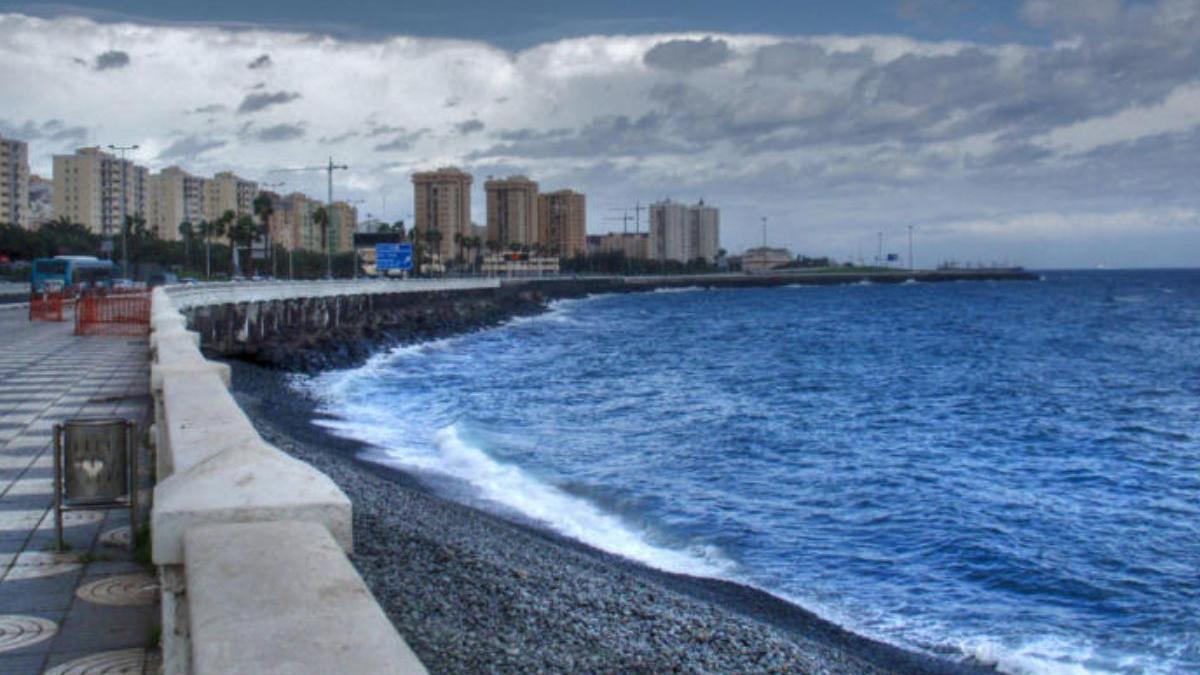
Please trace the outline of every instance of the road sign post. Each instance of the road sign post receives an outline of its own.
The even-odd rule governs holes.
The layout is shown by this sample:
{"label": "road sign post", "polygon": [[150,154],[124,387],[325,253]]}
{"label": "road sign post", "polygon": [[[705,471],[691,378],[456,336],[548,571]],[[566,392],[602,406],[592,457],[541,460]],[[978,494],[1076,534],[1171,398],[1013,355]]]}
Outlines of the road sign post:
{"label": "road sign post", "polygon": [[383,274],[391,270],[408,271],[412,270],[412,243],[388,244],[384,243],[375,245],[376,261],[376,268],[379,273]]}

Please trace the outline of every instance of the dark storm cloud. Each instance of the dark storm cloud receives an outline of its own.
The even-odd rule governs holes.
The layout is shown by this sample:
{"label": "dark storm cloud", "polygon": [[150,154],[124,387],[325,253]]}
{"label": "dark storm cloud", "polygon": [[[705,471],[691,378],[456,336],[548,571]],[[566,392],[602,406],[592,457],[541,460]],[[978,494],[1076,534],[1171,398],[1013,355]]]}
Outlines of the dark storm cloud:
{"label": "dark storm cloud", "polygon": [[485,124],[477,119],[472,119],[456,124],[455,128],[459,134],[466,135],[481,131],[485,128]]}
{"label": "dark storm cloud", "polygon": [[260,69],[270,67],[272,63],[270,56],[267,54],[262,54],[247,64],[247,69]]}
{"label": "dark storm cloud", "polygon": [[289,124],[280,124],[267,127],[252,133],[252,137],[257,140],[263,142],[278,142],[299,139],[305,135],[305,131],[302,126]]}
{"label": "dark storm cloud", "polygon": [[764,75],[793,76],[821,69],[827,70],[860,69],[868,67],[873,63],[870,52],[864,49],[853,52],[828,52],[822,47],[814,44],[798,42],[786,42],[762,47],[755,52],[751,75]]}
{"label": "dark storm cloud", "polygon": [[501,133],[501,138],[509,141],[472,154],[470,159],[482,159],[508,156],[536,158],[571,157],[610,157],[692,153],[696,148],[666,138],[663,118],[655,112],[632,119],[623,115],[598,117],[576,131],[556,129],[544,133],[526,129]]}
{"label": "dark storm cloud", "polygon": [[227,146],[227,141],[213,138],[209,138],[193,135],[189,135],[176,140],[159,154],[158,158],[162,160],[193,159],[205,152]]}
{"label": "dark storm cloud", "polygon": [[674,71],[689,71],[717,66],[728,60],[732,54],[727,42],[723,40],[706,37],[700,40],[677,39],[658,43],[644,54],[643,60],[646,65],[656,68]]}
{"label": "dark storm cloud", "polygon": [[378,152],[401,151],[406,151],[412,148],[415,142],[428,133],[429,129],[423,129],[413,132],[408,132],[402,128],[394,128],[398,133],[389,141],[375,145],[373,149]]}
{"label": "dark storm cloud", "polygon": [[29,119],[19,125],[0,118],[0,135],[28,142],[37,140],[79,143],[86,141],[88,134],[87,128],[82,126],[70,126],[58,119],[52,119],[38,124]]}
{"label": "dark storm cloud", "polygon": [[99,71],[111,69],[119,69],[128,66],[130,62],[130,57],[125,51],[111,50],[98,55],[95,59],[95,69]]}
{"label": "dark storm cloud", "polygon": [[256,112],[264,109],[273,105],[285,104],[301,97],[300,93],[279,91],[272,93],[250,94],[245,97],[239,106],[237,112],[240,114],[246,114]]}
{"label": "dark storm cloud", "polygon": [[194,114],[211,114],[223,111],[227,109],[226,105],[215,103],[196,108],[190,112]]}
{"label": "dark storm cloud", "polygon": [[349,131],[330,137],[321,137],[318,142],[325,144],[336,144],[344,142],[349,139],[357,137],[361,135],[359,132],[353,131]]}
{"label": "dark storm cloud", "polygon": [[370,123],[371,125],[365,135],[370,138],[406,132],[406,128],[398,126],[381,125]]}

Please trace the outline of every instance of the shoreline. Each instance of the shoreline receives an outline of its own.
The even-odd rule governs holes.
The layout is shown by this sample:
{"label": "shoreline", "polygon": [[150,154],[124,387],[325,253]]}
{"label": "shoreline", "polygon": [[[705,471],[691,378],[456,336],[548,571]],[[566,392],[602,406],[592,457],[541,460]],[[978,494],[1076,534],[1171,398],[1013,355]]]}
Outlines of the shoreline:
{"label": "shoreline", "polygon": [[[358,459],[366,444],[336,436],[314,422],[321,417],[314,401],[288,386],[290,372],[234,360],[232,392],[268,442],[326,472],[354,502],[356,553],[353,561],[393,622],[432,672],[499,671],[661,671],[665,670],[944,673],[995,673],[986,665],[929,656],[862,636],[765,591],[730,581],[663,572],[575,541],[532,523],[517,521],[444,498],[413,474]],[[394,342],[394,346],[464,333],[461,324],[438,335],[423,334]],[[497,325],[493,318],[466,330],[481,330]]]}

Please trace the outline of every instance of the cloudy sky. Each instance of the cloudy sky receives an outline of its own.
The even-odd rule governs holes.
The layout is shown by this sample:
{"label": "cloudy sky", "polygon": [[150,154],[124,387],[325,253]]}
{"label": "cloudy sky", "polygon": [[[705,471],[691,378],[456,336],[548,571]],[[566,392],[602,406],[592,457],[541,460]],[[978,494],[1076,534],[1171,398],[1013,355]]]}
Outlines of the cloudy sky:
{"label": "cloudy sky", "polygon": [[411,171],[454,163],[476,174],[475,219],[483,220],[483,181],[487,175],[527,174],[548,190],[567,186],[588,193],[590,232],[622,229],[617,209],[664,198],[712,203],[722,208],[722,244],[733,252],[758,243],[766,216],[770,242],[814,255],[872,258],[882,231],[885,250],[905,253],[908,226],[914,226],[918,266],[946,260],[1015,262],[1032,267],[1200,266],[1200,0],[919,0],[783,3],[688,2],[614,0],[584,8],[551,2],[181,3],[128,0],[67,5],[0,1],[0,134],[29,141],[34,172],[50,175],[51,156],[88,144],[137,143],[137,159],[155,169],[175,164],[204,175],[223,169],[324,197],[323,175],[271,171],[335,159],[352,167],[336,176],[335,198],[361,199],[360,213],[407,220],[412,210]]}

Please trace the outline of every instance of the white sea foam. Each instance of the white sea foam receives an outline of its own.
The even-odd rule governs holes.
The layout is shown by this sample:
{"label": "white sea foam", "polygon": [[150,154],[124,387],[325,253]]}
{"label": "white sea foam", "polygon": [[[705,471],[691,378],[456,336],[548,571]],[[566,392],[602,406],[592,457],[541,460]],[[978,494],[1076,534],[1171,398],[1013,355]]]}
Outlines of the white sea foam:
{"label": "white sea foam", "polygon": [[498,461],[479,448],[463,439],[457,426],[451,425],[438,430],[433,436],[431,448],[395,446],[388,433],[378,434],[379,427],[366,419],[354,424],[329,423],[336,430],[345,431],[384,448],[386,452],[369,458],[398,468],[440,474],[466,482],[484,499],[543,524],[555,532],[595,547],[668,572],[726,578],[735,566],[714,547],[668,548],[654,544],[615,515],[606,512],[587,500],[567,493],[536,478],[518,466]]}
{"label": "white sea foam", "polygon": [[1108,664],[1090,647],[1068,639],[1056,637],[1046,637],[1012,648],[1008,647],[993,639],[981,638],[966,640],[959,644],[959,649],[967,656],[982,664],[994,667],[1000,672],[1012,675],[1103,675],[1132,670],[1143,673],[1166,673],[1166,669],[1142,662],[1134,664],[1125,659],[1118,663]]}
{"label": "white sea foam", "polygon": [[706,287],[696,286],[687,286],[685,287],[667,287],[654,289],[653,293],[686,293],[710,290]]}

